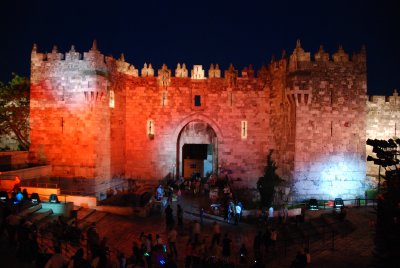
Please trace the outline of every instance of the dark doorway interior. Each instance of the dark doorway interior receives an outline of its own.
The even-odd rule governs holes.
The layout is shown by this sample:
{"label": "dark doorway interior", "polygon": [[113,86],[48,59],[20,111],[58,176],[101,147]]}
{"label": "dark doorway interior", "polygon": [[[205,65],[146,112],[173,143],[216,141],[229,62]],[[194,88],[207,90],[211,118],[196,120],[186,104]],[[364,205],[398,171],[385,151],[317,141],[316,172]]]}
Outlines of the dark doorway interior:
{"label": "dark doorway interior", "polygon": [[184,163],[183,173],[183,177],[187,179],[191,178],[194,176],[203,177],[212,172],[212,144],[184,144],[182,150],[182,155]]}

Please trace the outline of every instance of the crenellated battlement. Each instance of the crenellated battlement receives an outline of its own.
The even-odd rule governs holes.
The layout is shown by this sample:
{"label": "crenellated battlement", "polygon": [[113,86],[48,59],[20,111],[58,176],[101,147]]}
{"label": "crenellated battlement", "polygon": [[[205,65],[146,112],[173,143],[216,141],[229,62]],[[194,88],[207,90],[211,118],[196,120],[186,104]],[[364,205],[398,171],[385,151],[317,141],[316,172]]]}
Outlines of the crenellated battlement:
{"label": "crenellated battlement", "polygon": [[[172,66],[155,66],[148,62],[136,66],[126,61],[124,53],[118,58],[101,54],[95,40],[88,52],[78,52],[73,45],[67,53],[60,53],[55,46],[50,53],[40,53],[36,45],[32,48],[31,61],[30,127],[32,144],[30,150],[32,162],[52,163],[54,176],[95,178],[100,185],[113,177],[153,179],[172,175],[186,176],[193,165],[186,161],[182,150],[184,144],[212,144],[212,161],[202,162],[213,167],[209,170],[218,174],[218,169],[229,170],[229,176],[251,186],[262,173],[268,151],[273,150],[279,168],[278,172],[290,185],[290,194],[295,198],[321,197],[326,198],[355,196],[364,191],[365,165],[365,114],[382,117],[380,111],[385,109],[387,121],[397,130],[392,117],[394,108],[386,103],[400,103],[397,93],[388,98],[375,96],[367,103],[365,48],[350,57],[341,46],[332,56],[321,47],[313,54],[304,50],[299,40],[290,56],[284,50],[280,58],[273,58],[269,64],[255,70],[252,65],[240,68],[232,64],[223,68],[214,63],[209,66],[199,65],[188,66],[182,62]],[[202,133],[203,125],[207,130],[207,138]],[[375,103],[382,103],[383,109]]]}
{"label": "crenellated battlement", "polygon": [[395,106],[396,106],[400,107],[400,97],[398,92],[396,88],[395,90],[394,88],[393,93],[391,96],[384,96],[374,95],[370,96],[369,95],[368,102],[371,106],[375,104],[376,105]]}
{"label": "crenellated battlement", "polygon": [[[320,46],[319,50],[315,53],[313,59],[310,52],[306,52],[301,46],[300,40],[297,40],[296,46],[289,58],[284,50],[281,59],[277,60],[273,58],[267,69],[264,65],[257,72],[253,69],[252,65],[244,67],[241,71],[234,69],[230,66],[227,70],[223,71],[220,69],[218,64],[211,64],[208,70],[204,70],[202,65],[194,65],[190,72],[190,78],[195,80],[211,78],[216,78],[225,79],[227,86],[235,86],[237,78],[250,79],[260,79],[266,82],[274,72],[280,71],[295,72],[312,69],[321,69],[340,67],[354,68],[354,65],[361,66],[362,71],[365,71],[366,57],[366,52],[364,46],[359,53],[354,53],[351,58],[344,50],[342,46],[339,46],[338,51],[330,55]],[[141,70],[137,69],[133,64],[126,62],[124,54],[118,59],[104,56],[98,49],[96,40],[94,41],[90,50],[88,52],[78,53],[73,45],[69,51],[65,53],[60,53],[55,45],[50,53],[39,53],[36,44],[34,44],[31,55],[33,81],[37,78],[53,70],[65,71],[77,69],[90,69],[101,70],[105,72],[112,70],[133,77],[145,77],[160,76],[160,72],[156,73],[151,63],[145,63]],[[182,67],[179,62],[173,74],[170,69],[168,77],[185,78],[189,77],[189,71],[183,62]]]}
{"label": "crenellated battlement", "polygon": [[320,47],[318,51],[314,53],[313,59],[310,52],[306,52],[301,46],[300,40],[297,40],[296,46],[289,58],[289,72],[293,72],[299,70],[303,70],[315,68],[321,68],[322,65],[329,68],[336,67],[345,67],[354,68],[355,65],[362,67],[364,70],[366,66],[366,49],[364,45],[362,47],[359,53],[353,53],[351,57],[345,51],[341,45],[339,45],[338,50],[330,56],[324,49],[322,45]]}

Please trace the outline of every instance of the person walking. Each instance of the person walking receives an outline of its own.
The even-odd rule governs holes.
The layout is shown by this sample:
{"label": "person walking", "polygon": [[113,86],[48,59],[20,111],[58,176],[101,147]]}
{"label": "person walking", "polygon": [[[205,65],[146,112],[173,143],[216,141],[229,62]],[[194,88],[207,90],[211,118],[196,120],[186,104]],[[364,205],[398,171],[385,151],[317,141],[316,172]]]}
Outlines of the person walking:
{"label": "person walking", "polygon": [[177,258],[178,256],[178,254],[176,246],[177,233],[176,229],[172,227],[169,232],[168,235],[167,240],[168,238],[168,244],[170,252],[172,258]]}
{"label": "person walking", "polygon": [[253,248],[254,256],[255,260],[260,260],[262,255],[261,254],[262,235],[262,234],[261,230],[260,232],[259,230],[258,232],[254,238],[253,243]]}
{"label": "person walking", "polygon": [[181,206],[181,205],[178,204],[177,207],[177,218],[178,226],[182,227],[183,225],[183,210]]}

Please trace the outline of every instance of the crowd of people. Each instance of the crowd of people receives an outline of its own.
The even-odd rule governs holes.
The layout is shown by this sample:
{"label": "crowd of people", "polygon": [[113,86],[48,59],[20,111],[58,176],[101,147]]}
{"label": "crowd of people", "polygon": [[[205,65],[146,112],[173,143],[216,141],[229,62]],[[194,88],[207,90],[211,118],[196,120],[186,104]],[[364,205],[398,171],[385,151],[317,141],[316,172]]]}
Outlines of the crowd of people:
{"label": "crowd of people", "polygon": [[[173,208],[172,195],[177,195],[177,191],[187,191],[187,193],[193,193],[191,189],[185,188],[183,183],[177,182],[177,185],[168,185],[156,188],[156,199],[167,199],[164,211],[166,231],[161,230],[156,234],[142,232],[138,238],[132,242],[132,251],[126,255],[122,252],[114,248],[110,249],[107,237],[101,237],[94,222],[87,228],[86,232],[79,226],[77,220],[68,223],[64,218],[60,217],[40,228],[28,217],[22,217],[17,209],[11,210],[4,205],[1,210],[0,236],[7,237],[9,245],[16,247],[17,257],[20,261],[35,263],[36,267],[54,268],[95,267],[116,267],[120,268],[135,267],[178,267],[178,263],[184,263],[184,267],[232,267],[236,264],[246,267],[264,267],[264,261],[267,256],[271,257],[276,253],[277,229],[268,225],[264,232],[259,231],[253,238],[253,247],[248,250],[248,245],[242,243],[239,249],[233,249],[233,241],[228,229],[224,230],[219,221],[214,219],[211,226],[204,224],[204,209],[200,208],[198,212],[198,219],[184,221],[182,205],[177,204],[175,214]],[[241,203],[233,199],[231,192],[226,190],[226,185],[221,185],[223,204],[221,206],[225,207],[224,216],[225,222],[239,224],[243,207]],[[304,267],[310,260],[309,252],[299,251],[291,267]],[[76,251],[71,257],[67,258],[63,250],[65,243],[72,246]],[[46,248],[38,242],[46,235],[51,240],[52,248]],[[287,213],[284,209],[279,215],[285,218]],[[177,248],[185,248],[180,253]],[[186,240],[178,245],[179,241]]]}

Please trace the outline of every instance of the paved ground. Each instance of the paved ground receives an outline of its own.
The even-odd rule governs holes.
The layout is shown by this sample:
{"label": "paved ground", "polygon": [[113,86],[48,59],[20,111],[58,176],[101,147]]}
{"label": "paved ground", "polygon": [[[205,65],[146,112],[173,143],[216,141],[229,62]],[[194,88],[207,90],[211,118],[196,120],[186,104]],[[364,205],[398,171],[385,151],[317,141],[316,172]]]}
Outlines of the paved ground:
{"label": "paved ground", "polygon": [[[286,243],[282,241],[284,233],[278,235],[278,242],[275,254],[267,259],[269,267],[289,267],[299,248],[303,248],[305,240],[296,236],[296,232],[309,232],[303,230],[314,226],[313,230],[308,233],[310,235],[309,244],[312,261],[310,267],[367,267],[371,260],[373,245],[373,227],[370,222],[374,220],[373,208],[368,207],[352,208],[348,209],[347,217],[348,221],[337,224],[338,228],[344,224],[346,231],[337,231],[341,234],[334,236],[334,250],[332,250],[332,236],[330,230],[325,227],[318,227],[322,211],[314,212],[307,212],[307,221],[312,220],[301,228],[292,224],[287,227],[290,238]],[[85,228],[92,222],[97,222],[97,228],[101,237],[107,236],[112,252],[122,251],[127,256],[131,255],[132,242],[138,239],[140,232],[152,233],[154,238],[156,233],[160,234],[164,241],[166,241],[166,231],[164,213],[156,212],[147,218],[129,218],[83,209],[78,214],[81,227]],[[221,225],[223,233],[228,232],[233,242],[233,260],[237,259],[239,248],[242,243],[246,244],[250,253],[252,249],[253,239],[259,229],[265,232],[265,227],[256,224],[241,223],[237,226],[226,223],[220,218],[206,215],[202,229],[202,233],[209,244],[212,222],[217,219]],[[183,205],[185,225],[194,219],[199,220],[198,212],[200,204],[204,201],[200,198],[196,198],[184,194],[181,200],[174,203],[172,207],[176,216],[176,203]],[[33,267],[31,265],[18,262],[15,258],[15,248],[7,246],[4,235],[2,236],[0,246],[0,267],[8,267],[13,264],[17,267]],[[178,261],[179,267],[183,267],[184,251],[184,246],[188,239],[187,232],[183,231],[177,239],[179,256]],[[64,254],[70,256],[76,251],[75,247],[69,246],[64,249]],[[51,240],[45,239],[40,241],[42,246],[51,247]],[[319,231],[313,233],[314,228]],[[353,231],[349,226],[355,227]]]}

